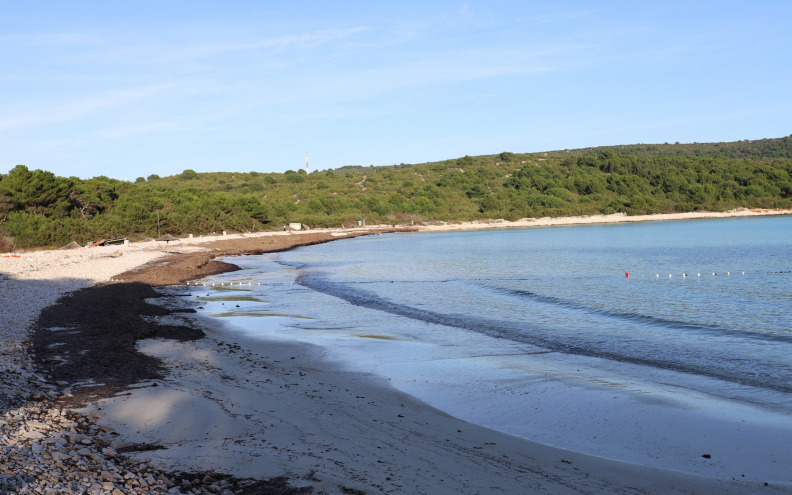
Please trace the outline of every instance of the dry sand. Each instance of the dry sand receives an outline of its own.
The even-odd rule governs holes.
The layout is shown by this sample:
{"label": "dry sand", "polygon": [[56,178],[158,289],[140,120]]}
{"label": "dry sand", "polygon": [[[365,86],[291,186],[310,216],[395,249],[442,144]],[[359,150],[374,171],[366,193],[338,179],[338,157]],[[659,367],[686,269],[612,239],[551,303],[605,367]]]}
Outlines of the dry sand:
{"label": "dry sand", "polygon": [[726,218],[777,215],[792,215],[792,210],[776,209],[754,209],[740,208],[724,212],[709,212],[703,211],[683,213],[677,213],[642,215],[629,216],[623,213],[617,213],[605,215],[563,217],[524,218],[516,221],[509,221],[501,219],[454,223],[440,222],[419,226],[419,230],[426,231],[443,231],[520,228],[558,226],[640,222],[657,221],[690,220],[713,218]]}
{"label": "dry sand", "polygon": [[[126,391],[110,390],[111,395],[89,405],[86,411],[97,411],[106,426],[114,428],[127,443],[160,445],[165,449],[134,454],[169,470],[216,471],[243,477],[268,478],[287,475],[293,485],[313,487],[315,493],[719,493],[792,493],[792,485],[716,479],[617,462],[553,448],[463,422],[398,391],[376,377],[342,371],[317,348],[305,344],[252,341],[228,333],[195,316],[180,312],[146,317],[155,326],[181,325],[204,330],[206,336],[197,340],[139,339],[138,350],[163,362],[167,370],[163,376],[141,380]],[[121,275],[128,281],[134,276],[126,271],[163,258],[163,246],[136,244],[120,247],[27,253],[20,258],[1,258],[3,304],[0,320],[4,367],[25,360],[19,355],[35,315],[64,293]],[[180,267],[173,278],[181,281],[190,270],[199,275],[214,255],[284,249],[302,234],[280,234],[293,239],[268,246],[247,236],[220,244],[205,243],[223,240],[202,238],[170,244],[170,249],[197,255]],[[609,216],[549,222],[554,225],[638,220],[634,217]],[[504,228],[540,225],[527,219],[526,223],[466,224],[464,228]],[[173,258],[169,264],[149,268],[161,285],[169,283],[168,266],[178,266]],[[703,218],[702,214],[691,214],[649,219]],[[174,308],[184,306],[184,298],[177,295],[169,299]],[[746,216],[760,213],[741,211],[716,216]],[[326,231],[325,236],[339,237],[346,233]],[[195,257],[213,249],[206,258]],[[227,243],[238,242],[237,249]],[[459,228],[446,225],[443,230]]]}

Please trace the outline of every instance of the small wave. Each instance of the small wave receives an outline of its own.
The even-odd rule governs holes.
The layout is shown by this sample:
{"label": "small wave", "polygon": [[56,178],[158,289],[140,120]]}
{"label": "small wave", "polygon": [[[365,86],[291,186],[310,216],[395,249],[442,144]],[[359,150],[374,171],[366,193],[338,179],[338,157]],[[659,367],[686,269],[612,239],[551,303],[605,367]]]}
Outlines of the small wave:
{"label": "small wave", "polygon": [[536,293],[526,290],[501,287],[484,284],[480,284],[481,286],[501,294],[522,298],[546,304],[596,315],[659,328],[701,332],[710,335],[715,334],[745,339],[762,341],[792,343],[792,335],[749,332],[742,330],[715,325],[711,325],[664,318],[638,313],[626,312],[588,305],[574,301]]}
{"label": "small wave", "polygon": [[[479,316],[447,314],[419,308],[383,298],[376,294],[345,284],[332,282],[319,272],[300,272],[295,282],[303,286],[346,301],[354,305],[424,322],[461,329],[532,345],[549,351],[598,358],[704,376],[742,385],[792,394],[792,370],[780,376],[777,371],[762,373],[763,365],[759,362],[753,363],[754,374],[744,375],[726,365],[722,367],[712,364],[712,360],[701,361],[695,349],[687,350],[678,346],[650,347],[634,348],[613,338],[605,341],[587,339],[584,333],[558,335],[552,328],[521,321],[495,320]],[[528,296],[556,304],[560,304],[580,310],[610,311],[552,297],[529,293],[520,296]],[[643,315],[634,315],[627,318],[647,321],[657,325],[666,324],[664,320]],[[685,328],[731,330],[672,321]],[[609,315],[622,317],[620,313],[611,311]],[[731,360],[727,356],[723,362]]]}

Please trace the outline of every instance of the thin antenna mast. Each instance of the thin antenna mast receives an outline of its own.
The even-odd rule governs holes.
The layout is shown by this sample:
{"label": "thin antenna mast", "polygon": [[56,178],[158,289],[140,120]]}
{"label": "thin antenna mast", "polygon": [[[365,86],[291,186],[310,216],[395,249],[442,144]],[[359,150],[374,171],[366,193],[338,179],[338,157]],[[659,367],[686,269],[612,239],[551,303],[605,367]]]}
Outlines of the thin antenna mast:
{"label": "thin antenna mast", "polygon": [[309,173],[309,154],[307,150],[305,155],[306,159],[306,173]]}

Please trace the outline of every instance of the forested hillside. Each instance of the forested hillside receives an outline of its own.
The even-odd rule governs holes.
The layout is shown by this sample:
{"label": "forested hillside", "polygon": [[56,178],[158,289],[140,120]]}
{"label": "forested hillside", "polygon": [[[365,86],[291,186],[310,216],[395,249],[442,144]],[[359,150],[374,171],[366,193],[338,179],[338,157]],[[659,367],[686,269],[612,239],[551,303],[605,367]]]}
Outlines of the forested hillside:
{"label": "forested hillside", "polygon": [[177,235],[279,229],[288,222],[300,222],[312,227],[352,225],[361,219],[367,223],[406,224],[438,220],[457,221],[492,218],[517,219],[527,217],[583,215],[619,212],[638,214],[704,210],[722,211],[738,207],[792,208],[792,136],[783,138],[730,143],[638,145],[525,154],[510,153],[453,159],[440,162],[384,167],[351,166],[308,174],[303,170],[281,173],[197,173],[189,169],[176,176],[139,178],[134,183],[99,177],[88,180],[61,177],[20,165],[0,177],[0,248],[62,245],[72,241],[81,243],[118,234],[133,239],[156,236],[158,214],[162,231]]}
{"label": "forested hillside", "polygon": [[[792,158],[792,136],[775,139],[747,140],[732,142],[715,143],[663,144],[642,144],[613,146],[612,149],[620,153],[647,156],[672,155],[679,156],[690,155],[700,157],[751,158]],[[579,155],[595,153],[605,148],[583,148],[579,149],[563,151],[553,153]]]}

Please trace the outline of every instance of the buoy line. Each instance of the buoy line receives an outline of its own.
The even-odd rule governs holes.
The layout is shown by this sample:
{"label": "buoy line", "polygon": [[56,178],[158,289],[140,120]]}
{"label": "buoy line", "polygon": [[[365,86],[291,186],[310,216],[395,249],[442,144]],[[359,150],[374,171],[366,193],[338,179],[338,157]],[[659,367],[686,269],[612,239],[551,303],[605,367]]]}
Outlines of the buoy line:
{"label": "buoy line", "polygon": [[[214,287],[222,287],[227,286],[231,287],[235,285],[238,286],[262,286],[261,282],[240,282],[236,283],[232,282],[227,283],[223,282],[224,283],[209,283],[209,286]],[[204,282],[186,282],[186,286],[194,286],[198,287],[199,286],[206,287],[208,283]]]}
{"label": "buoy line", "polygon": [[[715,277],[720,276],[745,275],[746,273],[745,271],[741,271],[737,272],[725,271],[727,272],[713,272],[702,274],[701,272],[697,272],[694,277],[700,278],[703,276],[710,276]],[[672,273],[668,273],[666,278],[670,278],[679,277],[684,278],[693,277],[693,274],[683,273],[676,274]],[[657,279],[665,278],[665,274],[655,273],[653,277]],[[625,272],[625,278],[629,278],[634,275],[629,272]],[[792,270],[787,272],[767,272],[770,273],[792,273]],[[648,275],[643,275],[644,278]]]}

